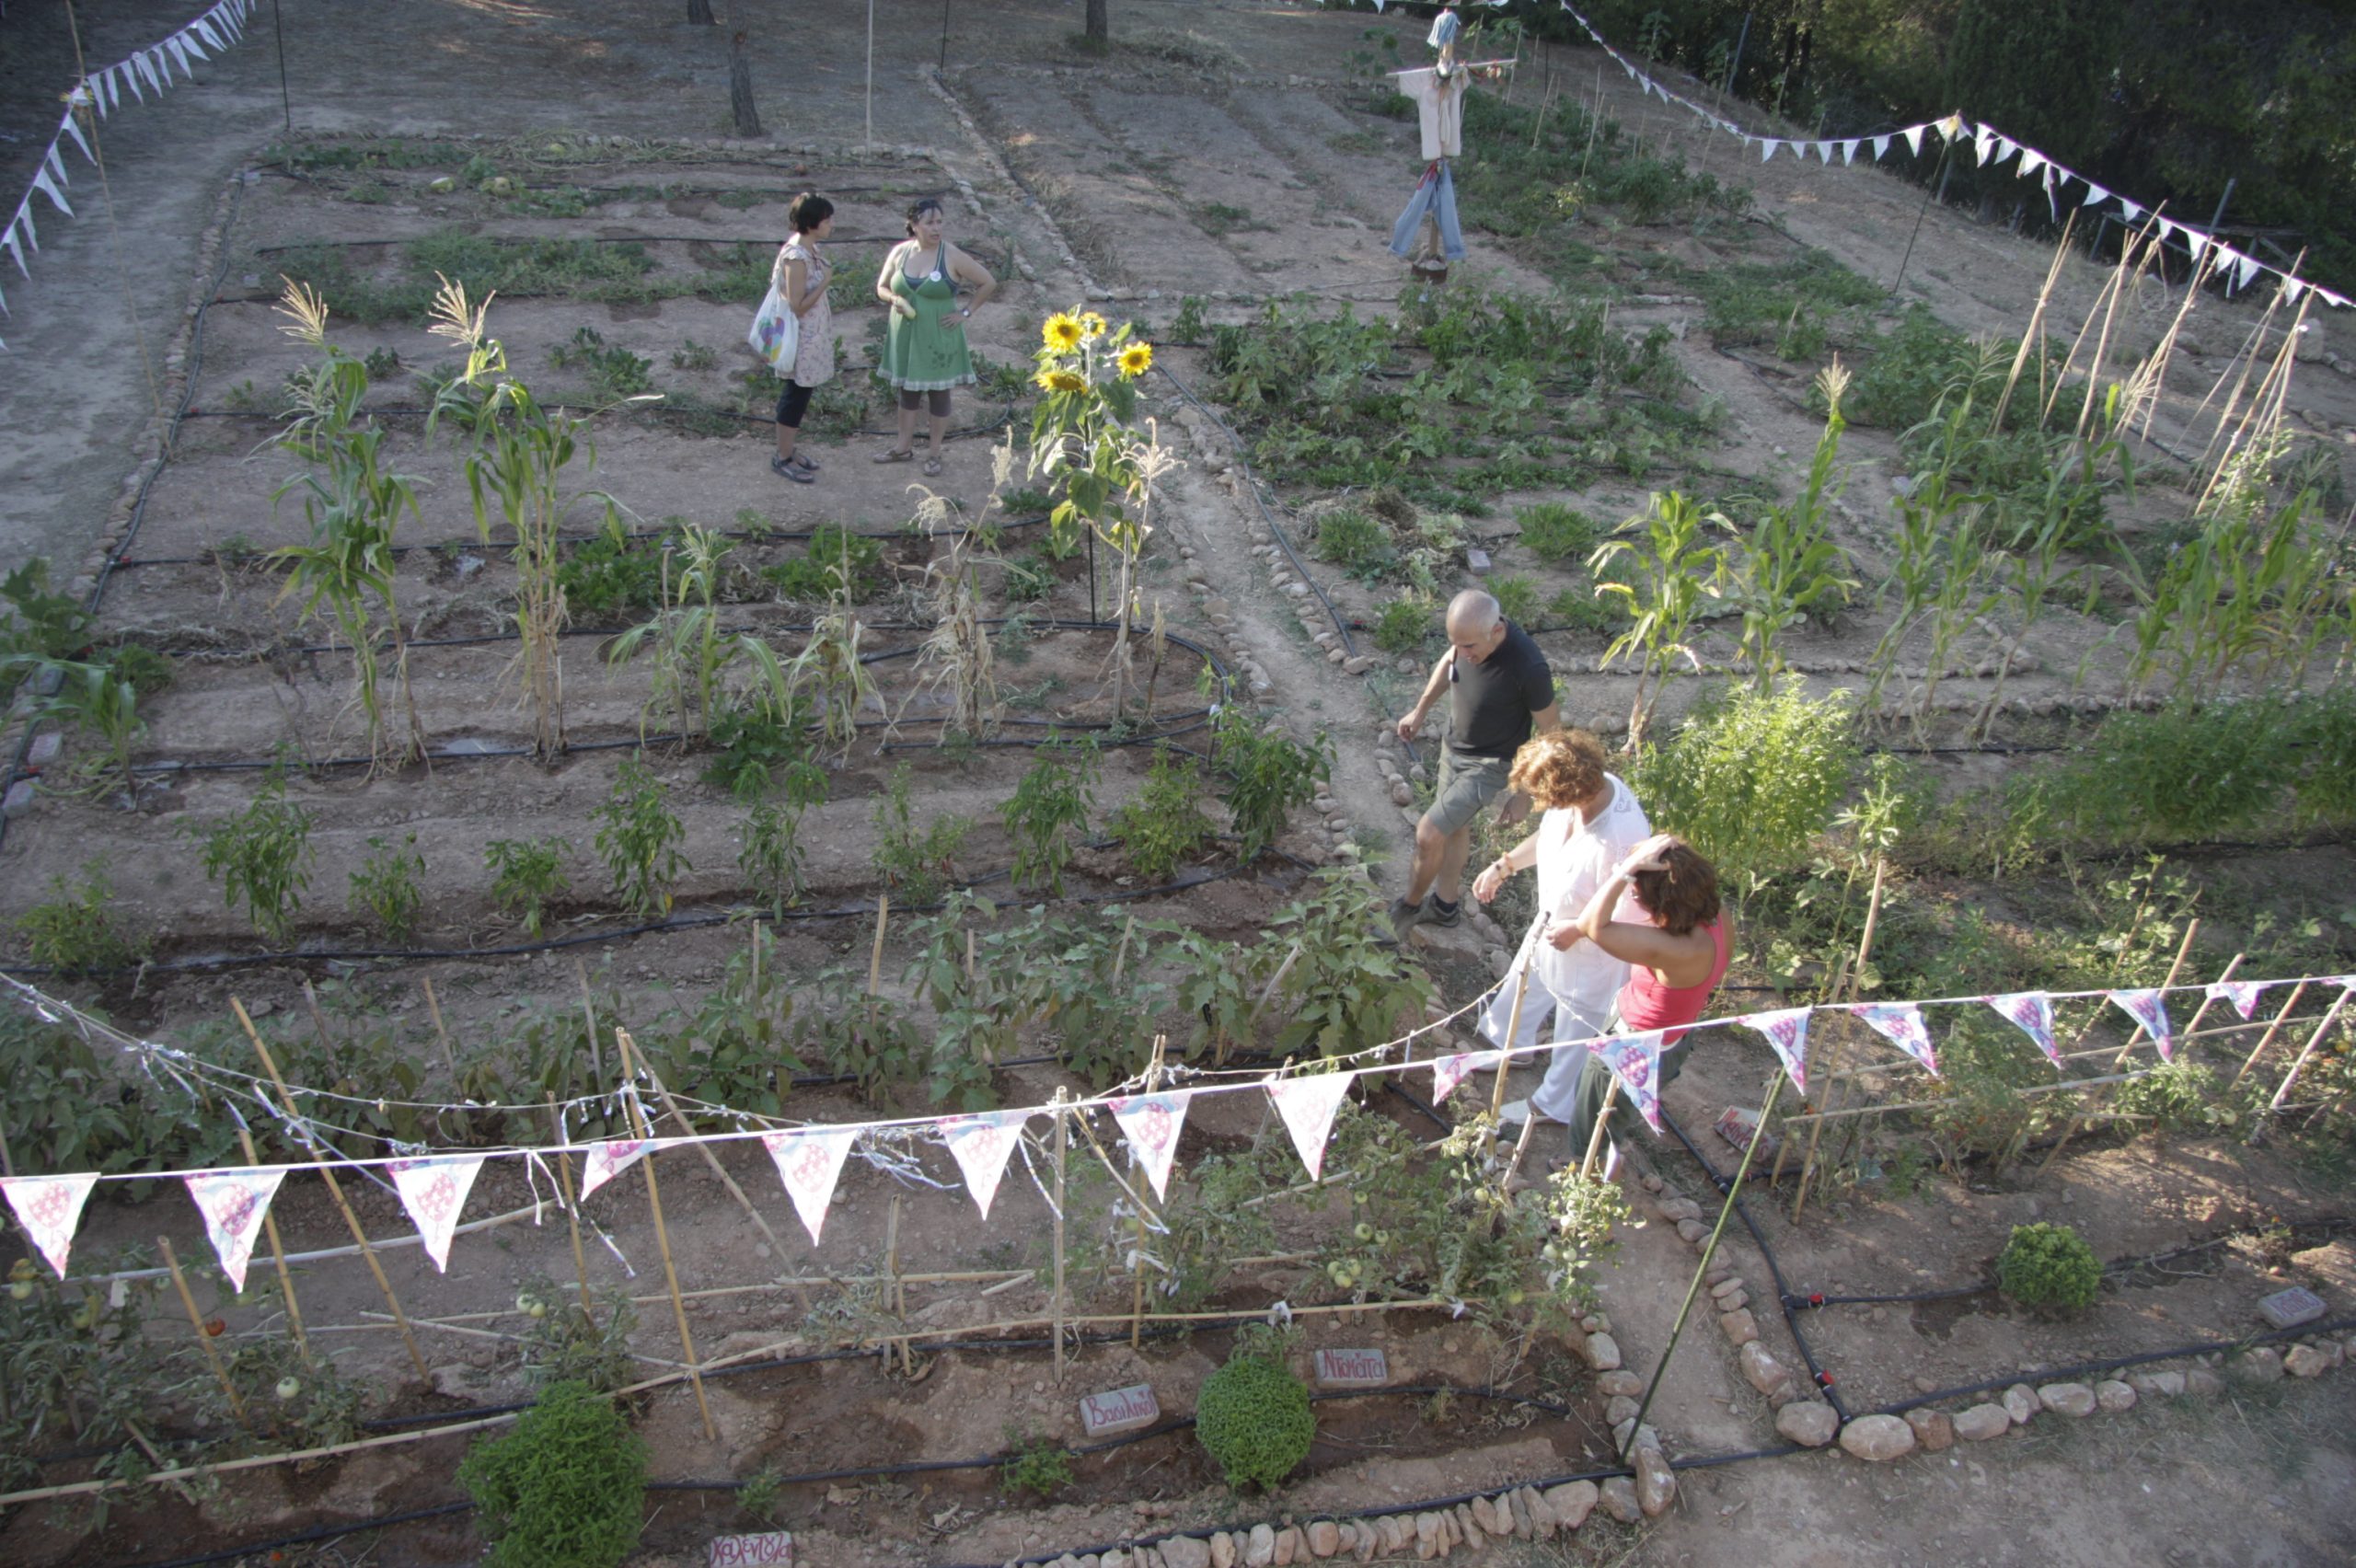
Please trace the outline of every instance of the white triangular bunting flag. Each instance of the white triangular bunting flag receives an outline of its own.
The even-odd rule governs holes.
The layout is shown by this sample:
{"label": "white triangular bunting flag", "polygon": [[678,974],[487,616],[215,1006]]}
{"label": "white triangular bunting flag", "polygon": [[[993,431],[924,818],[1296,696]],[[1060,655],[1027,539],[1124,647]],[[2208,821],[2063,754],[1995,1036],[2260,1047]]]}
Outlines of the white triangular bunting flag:
{"label": "white triangular bunting flag", "polygon": [[983,1217],[987,1219],[995,1192],[1022,1128],[1032,1113],[1026,1110],[1009,1110],[946,1119],[939,1124],[942,1136],[956,1160]]}
{"label": "white triangular bunting flag", "polygon": [[6,230],[0,230],[0,245],[5,245],[9,248],[22,273],[29,279],[29,273],[23,253],[22,245],[17,235],[16,223],[12,221]]}
{"label": "white triangular bunting flag", "polygon": [[2235,269],[2238,287],[2246,289],[2254,281],[2256,276],[2261,269],[2261,264],[2253,257],[2242,253],[2228,251],[2231,262]]}
{"label": "white triangular bunting flag", "polygon": [[1441,1103],[1472,1073],[1498,1066],[1503,1059],[1504,1052],[1488,1051],[1455,1054],[1436,1058],[1433,1064],[1434,1077],[1434,1105]]}
{"label": "white triangular bunting flag", "polygon": [[2188,227],[2182,230],[2189,253],[2197,263],[2201,259],[2211,243],[2210,236],[2198,230]]}
{"label": "white triangular bunting flag", "polygon": [[652,1146],[650,1140],[631,1139],[601,1140],[589,1146],[584,1159],[584,1170],[579,1198],[584,1200],[615,1177],[644,1157]]}
{"label": "white triangular bunting flag", "polygon": [[1804,1007],[1753,1014],[1738,1020],[1765,1035],[1796,1090],[1804,1095],[1807,1090],[1806,1064],[1806,1042],[1811,1009]]}
{"label": "white triangular bunting flag", "polygon": [[1761,163],[1770,162],[1782,144],[1779,140],[1769,138],[1761,141]]}
{"label": "white triangular bunting flag", "polygon": [[446,1274],[447,1255],[462,1207],[482,1164],[482,1155],[464,1155],[394,1161],[386,1168],[437,1270]]}
{"label": "white triangular bunting flag", "polygon": [[2210,1000],[2227,1000],[2244,1020],[2248,1020],[2252,1017],[2260,993],[2269,982],[2220,981],[2208,984],[2204,992]]}
{"label": "white triangular bunting flag", "polygon": [[2283,302],[2287,304],[2295,304],[2299,298],[2305,291],[2308,285],[2294,276],[2283,273],[2281,288]]}
{"label": "white triangular bunting flag", "polygon": [[2090,180],[2086,180],[2088,193],[2086,199],[2086,204],[2098,207],[2109,202],[2112,198],[2112,193],[2103,187]]}
{"label": "white triangular bunting flag", "polygon": [[203,61],[209,58],[204,49],[202,40],[197,30],[197,23],[191,23],[190,27],[183,29],[177,39],[180,45],[194,60]]}
{"label": "white triangular bunting flag", "polygon": [[1918,1007],[1910,1002],[1894,1003],[1852,1004],[1850,1010],[1923,1066],[1934,1077],[1940,1076],[1935,1055]]}
{"label": "white triangular bunting flag", "polygon": [[43,163],[47,169],[51,172],[61,188],[71,184],[66,165],[62,157],[57,141],[53,137],[44,156]]}
{"label": "white triangular bunting flag", "polygon": [[2172,1028],[2165,1010],[2163,993],[2156,989],[2126,989],[2109,991],[2109,999],[2129,1014],[2150,1033],[2163,1061],[2173,1061]]}
{"label": "white triangular bunting flag", "polygon": [[29,190],[17,212],[14,222],[16,227],[21,230],[24,241],[37,252],[40,249],[31,210]]}
{"label": "white triangular bunting flag", "polygon": [[1925,127],[1921,124],[1905,128],[1901,133],[1908,144],[1912,155],[1919,157],[1921,150],[1921,144]]}
{"label": "white triangular bunting flag", "polygon": [[1658,1061],[1664,1031],[1655,1031],[1631,1035],[1610,1036],[1596,1043],[1590,1049],[1610,1070],[1656,1134],[1662,1132],[1658,1097]]}
{"label": "white triangular bunting flag", "polygon": [[1192,1091],[1176,1091],[1114,1099],[1110,1103],[1111,1111],[1149,1181],[1158,1199],[1166,1197],[1166,1187]]}
{"label": "white triangular bunting flag", "polygon": [[2129,223],[2140,223],[2145,215],[2145,209],[2133,202],[2121,198],[2119,202],[2122,214]]}
{"label": "white triangular bunting flag", "polygon": [[2334,308],[2347,308],[2350,303],[2346,297],[2336,294],[2330,291],[2316,287],[2316,291],[2318,296]]}
{"label": "white triangular bunting flag", "polygon": [[61,1279],[64,1278],[70,1248],[81,1212],[98,1178],[94,1172],[54,1176],[27,1177],[0,1180],[0,1188],[28,1236]]}
{"label": "white triangular bunting flag", "polygon": [[214,52],[221,52],[225,47],[223,40],[212,29],[210,15],[198,18],[191,24],[191,30],[196,31]]}
{"label": "white triangular bunting flag", "polygon": [[1334,1114],[1354,1081],[1351,1074],[1338,1072],[1269,1081],[1266,1087],[1312,1180],[1322,1180],[1322,1163]]}
{"label": "white triangular bunting flag", "polygon": [[1983,997],[1985,1001],[2009,1021],[2023,1031],[2050,1060],[2059,1066],[2060,1058],[2052,1032],[2052,1015],[2050,998],[2042,991]]}
{"label": "white triangular bunting flag", "polygon": [[2005,164],[2013,160],[2021,151],[2020,145],[2010,139],[1999,134],[1994,139],[1996,167],[2001,169]]}
{"label": "white triangular bunting flag", "polygon": [[69,111],[64,117],[61,124],[61,131],[72,136],[78,148],[84,153],[86,160],[95,165],[95,156],[73,113]]}
{"label": "white triangular bunting flag", "polygon": [[179,65],[184,76],[190,80],[193,80],[192,69],[182,38],[177,34],[166,40],[163,48],[168,52],[169,58]]}
{"label": "white triangular bunting flag", "polygon": [[1875,136],[1872,140],[1875,160],[1878,161],[1886,156],[1891,138],[1888,134]]}
{"label": "white triangular bunting flag", "polygon": [[819,1242],[825,1216],[845,1160],[860,1136],[860,1129],[813,1126],[763,1134],[762,1141],[773,1159],[782,1182],[815,1247]]}
{"label": "white triangular bunting flag", "polygon": [[1851,167],[1862,143],[1856,138],[1842,142],[1841,145],[1843,156],[1844,167]]}
{"label": "white triangular bunting flag", "polygon": [[2033,175],[2041,167],[2046,166],[2048,161],[2043,154],[2032,148],[2023,147],[2021,151],[2018,173],[2024,177]]}
{"label": "white triangular bunting flag", "polygon": [[1978,163],[1982,167],[1986,165],[1998,139],[1990,127],[1981,124],[1975,134],[1973,143]]}
{"label": "white triangular bunting flag", "polygon": [[32,188],[41,191],[48,196],[54,205],[70,216],[74,213],[45,167],[37,170],[31,181]]}
{"label": "white triangular bunting flag", "polygon": [[130,61],[141,75],[161,94],[164,89],[164,84],[157,75],[155,63],[145,51],[134,52]]}
{"label": "white triangular bunting flag", "polygon": [[283,1169],[249,1169],[192,1173],[183,1180],[203,1219],[212,1244],[233,1289],[242,1294],[252,1249],[270,1205],[285,1174]]}

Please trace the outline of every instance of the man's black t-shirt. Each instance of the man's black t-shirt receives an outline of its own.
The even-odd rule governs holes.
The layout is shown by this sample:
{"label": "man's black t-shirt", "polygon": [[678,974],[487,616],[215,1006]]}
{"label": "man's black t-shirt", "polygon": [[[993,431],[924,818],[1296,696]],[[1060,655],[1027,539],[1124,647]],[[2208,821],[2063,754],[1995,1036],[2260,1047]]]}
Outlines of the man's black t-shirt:
{"label": "man's black t-shirt", "polygon": [[1449,746],[1460,755],[1510,759],[1532,732],[1532,714],[1554,703],[1552,672],[1542,651],[1525,631],[1507,621],[1503,640],[1485,661],[1475,662],[1459,651],[1451,658],[1452,730]]}

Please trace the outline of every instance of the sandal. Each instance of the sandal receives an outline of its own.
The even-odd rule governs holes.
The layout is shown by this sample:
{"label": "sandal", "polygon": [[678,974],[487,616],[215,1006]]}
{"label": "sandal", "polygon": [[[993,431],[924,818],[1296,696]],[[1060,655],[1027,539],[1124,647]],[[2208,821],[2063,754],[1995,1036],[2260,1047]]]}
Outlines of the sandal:
{"label": "sandal", "polygon": [[901,463],[912,461],[915,455],[912,448],[907,449],[888,449],[875,455],[872,460],[878,465]]}
{"label": "sandal", "polygon": [[794,466],[807,472],[815,473],[820,470],[821,466],[802,454],[797,453],[792,459]]}
{"label": "sandal", "polygon": [[792,481],[804,484],[815,483],[814,472],[796,461],[772,456],[768,464],[773,472]]}
{"label": "sandal", "polygon": [[941,459],[937,455],[929,455],[923,464],[922,472],[929,477],[936,477],[941,474],[942,467]]}

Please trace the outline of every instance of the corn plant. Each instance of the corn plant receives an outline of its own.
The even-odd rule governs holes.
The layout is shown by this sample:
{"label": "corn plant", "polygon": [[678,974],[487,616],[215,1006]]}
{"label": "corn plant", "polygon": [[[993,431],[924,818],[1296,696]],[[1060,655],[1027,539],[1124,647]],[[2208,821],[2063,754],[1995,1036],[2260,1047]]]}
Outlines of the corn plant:
{"label": "corn plant", "polygon": [[1834,603],[1845,604],[1858,584],[1843,574],[1846,554],[1830,538],[1828,516],[1840,438],[1846,425],[1839,407],[1849,378],[1837,361],[1820,375],[1818,385],[1828,407],[1826,421],[1802,493],[1791,505],[1772,507],[1738,558],[1718,555],[1711,591],[1741,613],[1740,654],[1750,659],[1754,690],[1770,691],[1784,664],[1779,642],[1784,632],[1801,619],[1828,613]]}
{"label": "corn plant", "polygon": [[234,908],[242,901],[254,926],[273,940],[285,941],[307,884],[314,858],[309,839],[315,813],[284,801],[284,778],[274,772],[267,776],[245,811],[203,828],[186,824],[182,831],[202,842],[202,859],[206,875],[221,886],[226,906]]}
{"label": "corn plant", "polygon": [[582,432],[585,421],[544,406],[509,370],[504,348],[485,332],[488,302],[471,306],[463,285],[445,278],[432,307],[431,333],[466,351],[464,370],[437,388],[428,423],[429,433],[446,417],[472,434],[474,444],[464,462],[479,533],[487,543],[492,537],[494,511],[509,535],[518,585],[517,620],[521,647],[515,661],[525,703],[533,712],[535,754],[551,761],[564,748],[560,636],[570,617],[559,576],[560,529],[566,518],[583,502],[598,505],[608,526],[618,526],[619,504],[603,491],[565,492],[562,478],[577,456],[594,468],[596,448]]}
{"label": "corn plant", "polygon": [[975,566],[963,536],[953,536],[948,555],[927,565],[926,594],[935,625],[917,651],[917,680],[897,718],[906,716],[908,705],[923,691],[946,692],[950,709],[942,721],[941,740],[944,744],[952,732],[980,739],[995,729],[1002,709],[997,695],[993,647],[984,624]]}
{"label": "corn plant", "polygon": [[838,598],[814,620],[803,650],[784,669],[787,691],[794,710],[814,713],[822,739],[847,760],[858,732],[858,714],[868,706],[882,707],[881,694],[861,651],[864,626],[849,611],[848,600]]}
{"label": "corn plant", "polygon": [[1978,498],[1957,487],[1950,470],[1943,465],[1915,477],[1911,488],[1895,502],[1900,518],[1891,538],[1893,559],[1890,572],[1882,586],[1877,609],[1888,607],[1894,591],[1897,604],[1868,661],[1868,681],[1862,707],[1868,716],[1879,715],[1882,695],[1905,642],[1930,612],[1944,580],[1941,551],[1952,546],[1958,534],[1971,541],[1978,540]]}
{"label": "corn plant", "polygon": [[1001,816],[1013,846],[1012,882],[1017,887],[1044,885],[1051,894],[1061,896],[1064,871],[1094,802],[1094,789],[1101,772],[1101,759],[1092,739],[1073,745],[1051,742],[1038,748],[1034,765],[1001,808]]}
{"label": "corn plant", "polygon": [[2008,599],[2013,624],[2003,646],[1994,686],[1973,723],[1978,736],[1984,741],[1991,732],[1994,717],[2001,708],[2005,686],[2028,635],[2050,599],[2069,592],[2086,576],[2083,566],[2064,565],[2061,559],[2068,536],[2065,518],[2050,515],[2035,537],[1994,558],[1999,591]]}
{"label": "corn plant", "polygon": [[672,905],[674,886],[682,873],[692,868],[678,847],[686,836],[683,823],[670,808],[664,785],[636,757],[624,758],[612,790],[595,813],[600,824],[594,843],[608,870],[613,892],[629,912],[641,916],[667,915]]}
{"label": "corn plant", "polygon": [[1724,558],[1719,548],[1703,542],[1705,525],[1732,527],[1722,513],[1702,511],[1680,492],[1653,493],[1646,517],[1625,521],[1618,531],[1621,536],[1641,535],[1642,546],[1627,536],[1614,538],[1599,547],[1588,563],[1599,594],[1618,597],[1625,606],[1630,623],[1605,651],[1602,664],[1636,655],[1638,676],[1629,721],[1630,749],[1641,746],[1649,717],[1680,659],[1698,672],[1701,661],[1686,641],[1705,587]]}
{"label": "corn plant", "polygon": [[728,669],[741,661],[752,669],[756,695],[752,709],[781,718],[791,707],[787,675],[774,651],[757,633],[725,633],[720,626],[718,594],[723,559],[733,546],[712,531],[690,525],[678,531],[676,548],[666,546],[663,556],[662,605],[653,617],[615,638],[604,655],[609,667],[627,663],[646,647],[654,650],[653,692],[641,715],[641,735],[644,738],[647,711],[667,702],[681,734],[710,734],[725,696]]}

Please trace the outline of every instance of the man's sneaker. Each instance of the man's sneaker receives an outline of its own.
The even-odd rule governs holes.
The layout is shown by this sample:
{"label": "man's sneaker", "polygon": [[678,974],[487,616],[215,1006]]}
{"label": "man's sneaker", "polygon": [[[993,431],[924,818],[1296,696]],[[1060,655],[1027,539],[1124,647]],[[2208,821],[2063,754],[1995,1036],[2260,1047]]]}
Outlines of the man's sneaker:
{"label": "man's sneaker", "polygon": [[1434,894],[1428,897],[1426,918],[1430,924],[1445,928],[1459,926],[1462,917],[1461,903],[1446,903]]}
{"label": "man's sneaker", "polygon": [[1388,916],[1394,938],[1402,947],[1406,945],[1409,931],[1424,918],[1423,905],[1398,898],[1389,905]]}

